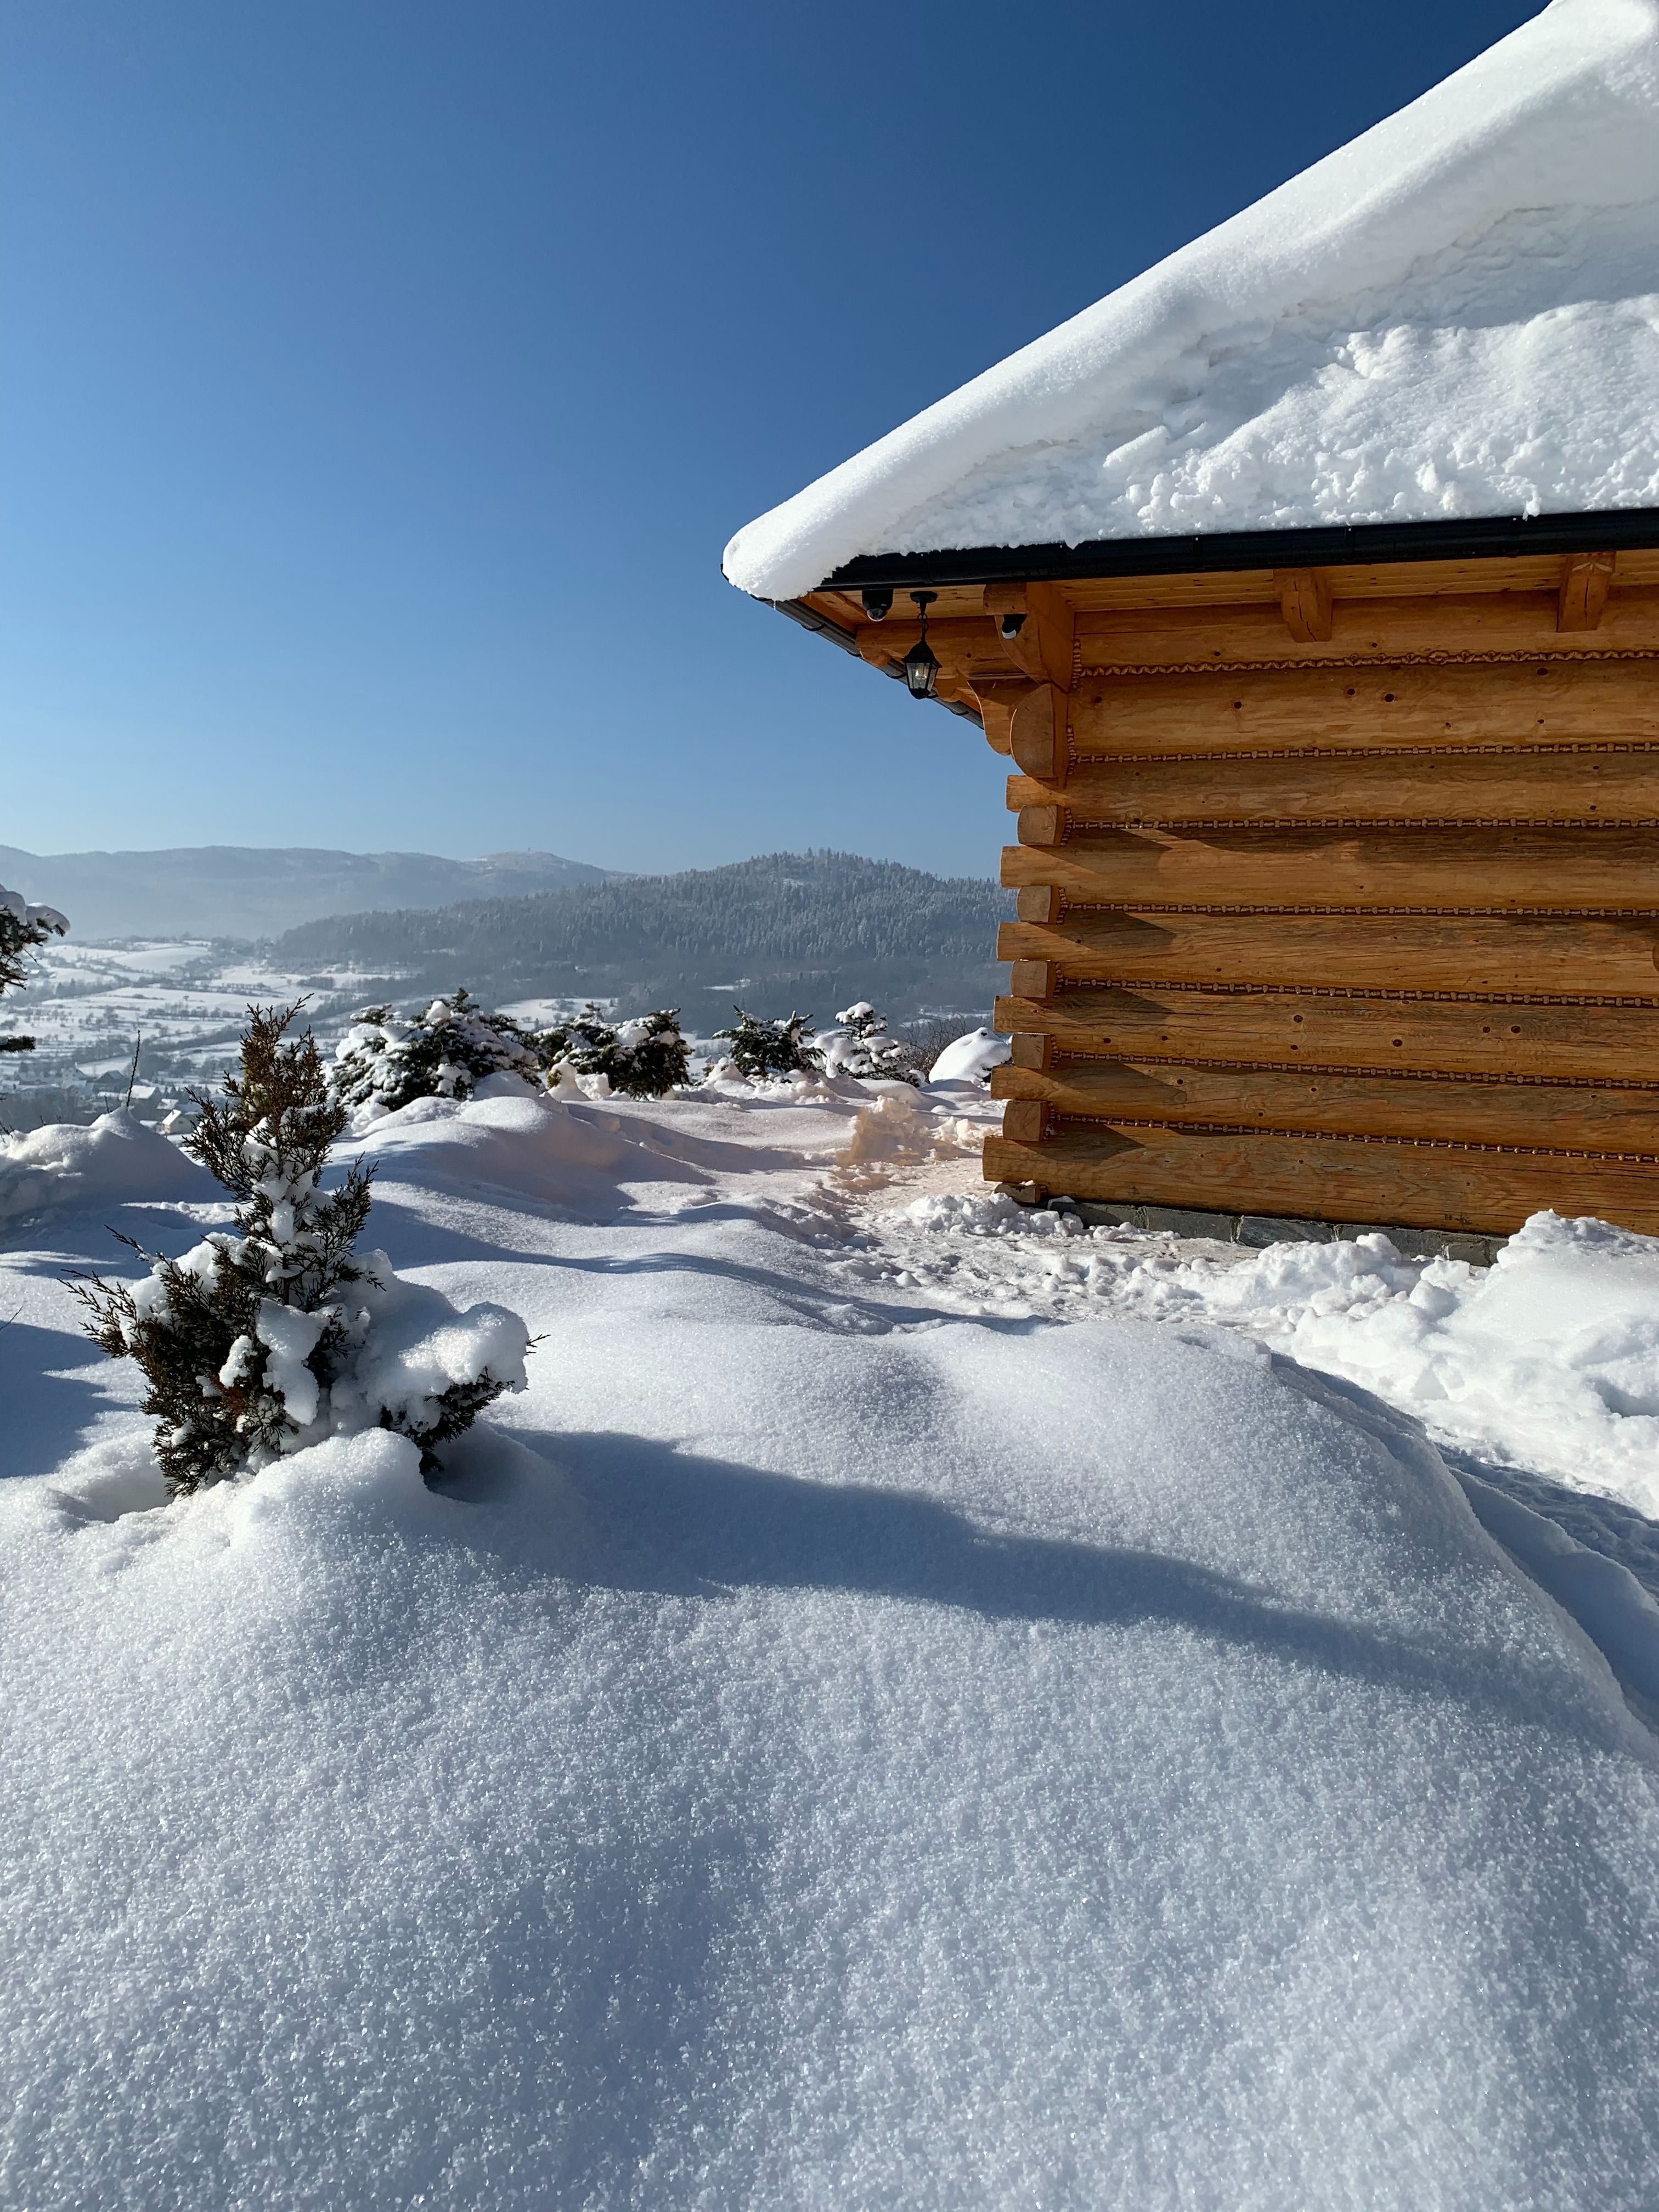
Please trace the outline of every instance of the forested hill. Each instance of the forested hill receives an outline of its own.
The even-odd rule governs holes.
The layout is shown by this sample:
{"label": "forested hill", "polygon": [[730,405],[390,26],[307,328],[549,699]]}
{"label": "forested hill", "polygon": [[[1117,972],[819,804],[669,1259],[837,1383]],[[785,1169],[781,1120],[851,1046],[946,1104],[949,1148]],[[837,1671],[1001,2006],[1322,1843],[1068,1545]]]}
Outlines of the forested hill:
{"label": "forested hill", "polygon": [[1000,979],[994,956],[997,923],[1012,915],[1012,896],[986,879],[945,878],[891,863],[823,851],[769,855],[712,870],[621,878],[525,897],[472,901],[434,910],[362,913],[307,924],[289,932],[276,945],[282,964],[297,969],[346,963],[368,973],[401,977],[403,994],[462,982],[498,1003],[533,996],[618,998],[624,1009],[679,1004],[690,1022],[707,1027],[738,987],[755,1012],[787,1011],[792,1004],[823,1020],[852,998],[868,997],[899,1017],[924,1009],[988,1013]]}

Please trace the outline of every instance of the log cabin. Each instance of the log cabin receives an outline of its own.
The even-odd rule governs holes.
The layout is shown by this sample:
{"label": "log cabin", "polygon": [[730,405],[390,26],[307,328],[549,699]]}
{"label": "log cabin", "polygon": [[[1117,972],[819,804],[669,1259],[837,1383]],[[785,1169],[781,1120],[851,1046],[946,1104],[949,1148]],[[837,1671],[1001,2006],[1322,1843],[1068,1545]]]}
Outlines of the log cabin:
{"label": "log cabin", "polygon": [[997,950],[1010,972],[994,1017],[1012,1047],[993,1085],[1006,1104],[985,1174],[1027,1196],[1504,1235],[1544,1207],[1659,1233],[1659,11],[1647,0],[1557,0],[1541,15],[1407,108],[748,526],[726,549],[727,576],[826,641],[972,721],[1011,767],[1002,878],[1018,901]]}

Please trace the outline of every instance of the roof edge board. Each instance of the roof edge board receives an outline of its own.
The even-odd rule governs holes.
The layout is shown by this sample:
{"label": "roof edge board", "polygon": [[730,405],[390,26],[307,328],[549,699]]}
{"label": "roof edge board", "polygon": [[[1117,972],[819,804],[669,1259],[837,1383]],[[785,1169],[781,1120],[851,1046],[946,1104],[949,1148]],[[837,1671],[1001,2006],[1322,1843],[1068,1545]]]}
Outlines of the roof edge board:
{"label": "roof edge board", "polygon": [[1300,567],[1334,567],[1659,548],[1659,508],[1630,508],[1586,514],[1485,518],[1200,534],[1188,537],[1088,540],[1075,545],[992,546],[917,553],[862,555],[834,571],[817,589],[855,590],[873,586],[958,586],[1004,581],[1030,582]]}

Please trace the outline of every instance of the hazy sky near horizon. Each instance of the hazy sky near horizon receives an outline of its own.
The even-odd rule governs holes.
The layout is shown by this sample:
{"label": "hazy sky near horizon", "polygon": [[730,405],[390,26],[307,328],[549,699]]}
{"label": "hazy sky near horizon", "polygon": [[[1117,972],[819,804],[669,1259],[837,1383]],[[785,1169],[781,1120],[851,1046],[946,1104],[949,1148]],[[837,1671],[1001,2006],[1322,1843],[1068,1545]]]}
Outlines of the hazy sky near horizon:
{"label": "hazy sky near horizon", "polygon": [[701,866],[776,848],[830,845],[954,872],[992,873],[1006,831],[998,763],[972,726],[903,693],[726,586],[718,561],[732,530],[888,428],[1395,109],[1536,11],[1534,5],[1399,0],[1322,12],[1311,38],[1263,0],[1191,0],[1180,9],[1079,3],[847,13],[763,3],[579,8],[549,0],[287,0],[280,9],[179,0],[6,0],[0,10],[0,270],[6,328],[0,356],[0,697],[8,773],[0,842],[41,851],[222,842],[477,854],[533,847],[625,868]]}

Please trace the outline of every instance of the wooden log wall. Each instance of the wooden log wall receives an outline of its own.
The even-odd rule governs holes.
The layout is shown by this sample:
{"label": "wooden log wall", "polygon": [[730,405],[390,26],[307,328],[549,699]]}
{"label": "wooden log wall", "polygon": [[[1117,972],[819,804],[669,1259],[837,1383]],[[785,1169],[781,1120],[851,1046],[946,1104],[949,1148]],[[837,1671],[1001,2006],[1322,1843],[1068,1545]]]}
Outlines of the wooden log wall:
{"label": "wooden log wall", "polygon": [[1565,566],[1559,591],[1409,590],[1396,572],[1384,598],[1346,600],[1326,580],[1279,580],[1279,603],[1096,608],[1074,587],[1071,686],[1024,694],[1009,722],[1018,841],[1003,857],[1018,910],[999,945],[1012,977],[994,1018],[1016,1043],[994,1087],[1008,1103],[1003,1135],[987,1146],[987,1176],[1083,1199],[1504,1233],[1542,1206],[1659,1233],[1659,590],[1631,588],[1583,561]]}

